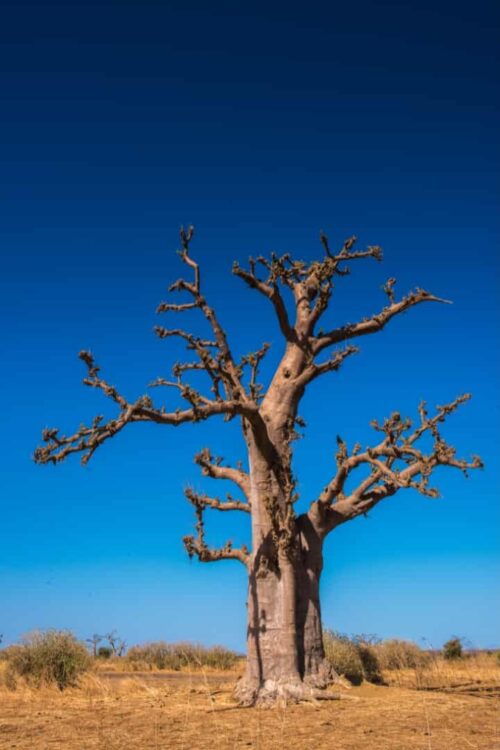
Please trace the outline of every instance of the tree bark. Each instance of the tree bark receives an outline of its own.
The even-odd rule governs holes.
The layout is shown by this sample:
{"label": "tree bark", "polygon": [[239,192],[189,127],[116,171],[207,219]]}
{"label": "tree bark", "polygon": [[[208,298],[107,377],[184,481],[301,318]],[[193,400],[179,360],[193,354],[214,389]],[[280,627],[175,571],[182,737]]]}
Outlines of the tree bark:
{"label": "tree bark", "polygon": [[332,683],[338,681],[338,676],[326,659],[324,650],[320,600],[320,579],[323,566],[323,538],[314,527],[308,515],[304,514],[297,519],[300,554],[297,569],[297,638],[299,662],[299,671],[303,680],[312,687],[323,688]]}
{"label": "tree bark", "polygon": [[245,705],[269,705],[281,699],[293,701],[313,697],[317,690],[338,681],[338,677],[325,658],[323,643],[319,594],[320,569],[311,565],[311,556],[298,549],[296,559],[292,561],[279,560],[277,566],[264,557],[266,553],[262,550],[255,557],[249,577],[248,599],[247,661],[245,674],[236,687],[236,697]]}
{"label": "tree bark", "polygon": [[306,514],[293,520],[294,533],[287,550],[282,549],[268,520],[265,491],[271,489],[263,476],[269,477],[269,466],[263,473],[259,473],[258,461],[254,459],[251,476],[254,487],[252,494],[253,552],[249,569],[248,601],[247,656],[246,672],[236,687],[235,695],[243,705],[271,705],[277,701],[297,701],[317,696],[317,690],[338,681],[338,677],[325,658],[323,643],[319,591],[320,578],[323,562],[322,552],[323,538]]}

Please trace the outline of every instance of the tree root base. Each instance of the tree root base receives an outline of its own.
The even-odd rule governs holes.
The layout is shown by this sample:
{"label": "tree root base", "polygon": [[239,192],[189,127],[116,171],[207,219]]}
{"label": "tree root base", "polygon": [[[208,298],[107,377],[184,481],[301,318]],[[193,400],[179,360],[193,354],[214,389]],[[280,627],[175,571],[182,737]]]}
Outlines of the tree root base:
{"label": "tree root base", "polygon": [[242,678],[237,685],[233,695],[242,707],[259,707],[264,708],[309,702],[332,700],[350,699],[350,696],[339,693],[331,693],[325,690],[326,685],[319,687],[300,680],[267,680],[260,684],[248,681]]}
{"label": "tree root base", "polygon": [[309,686],[314,688],[323,689],[335,684],[350,689],[351,685],[348,681],[338,675],[337,673],[331,665],[325,658],[323,661],[318,664],[314,672],[309,674],[304,677],[304,683]]}

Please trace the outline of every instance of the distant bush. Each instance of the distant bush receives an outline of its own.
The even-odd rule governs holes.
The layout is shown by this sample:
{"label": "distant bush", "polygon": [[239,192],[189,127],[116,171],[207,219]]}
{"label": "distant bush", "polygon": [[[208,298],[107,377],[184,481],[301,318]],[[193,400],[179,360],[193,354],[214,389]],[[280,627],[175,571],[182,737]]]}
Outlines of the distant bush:
{"label": "distant bush", "polygon": [[395,639],[389,639],[379,644],[377,648],[381,665],[383,669],[393,670],[409,668],[419,668],[425,666],[429,661],[429,655],[416,644],[410,641]]}
{"label": "distant bush", "polygon": [[161,641],[132,646],[125,657],[136,669],[147,668],[167,669],[178,670],[191,666],[216,668],[224,670],[230,668],[238,661],[239,657],[236,653],[221,646],[216,646],[209,648],[197,644],[187,643],[169,643]]}
{"label": "distant bush", "polygon": [[139,663],[149,668],[154,667],[158,669],[164,669],[168,668],[175,669],[180,669],[180,662],[176,660],[171,645],[163,641],[159,641],[131,647],[126,655],[126,659],[134,664]]}
{"label": "distant bush", "polygon": [[8,661],[8,666],[13,674],[24,678],[28,682],[38,687],[44,684],[55,683],[61,690],[76,684],[78,676],[90,667],[90,658],[84,645],[69,631],[48,630],[35,632],[26,636],[21,644],[9,648]]}
{"label": "distant bush", "polygon": [[202,656],[205,661],[206,666],[221,670],[229,669],[235,665],[240,658],[238,654],[221,646],[213,646],[205,651]]}
{"label": "distant bush", "polygon": [[448,660],[458,659],[462,658],[463,654],[463,649],[461,639],[457,637],[452,637],[443,645],[443,649],[442,653],[444,658]]}
{"label": "distant bush", "polygon": [[110,659],[113,653],[111,648],[110,647],[102,646],[103,647],[99,647],[96,654],[99,659]]}
{"label": "distant bush", "polygon": [[343,675],[353,684],[360,684],[363,679],[374,684],[384,684],[382,670],[415,669],[420,669],[429,663],[430,656],[415,643],[408,641],[396,639],[382,641],[374,636],[360,635],[349,637],[326,629],[324,636],[325,653],[327,658],[338,673]]}

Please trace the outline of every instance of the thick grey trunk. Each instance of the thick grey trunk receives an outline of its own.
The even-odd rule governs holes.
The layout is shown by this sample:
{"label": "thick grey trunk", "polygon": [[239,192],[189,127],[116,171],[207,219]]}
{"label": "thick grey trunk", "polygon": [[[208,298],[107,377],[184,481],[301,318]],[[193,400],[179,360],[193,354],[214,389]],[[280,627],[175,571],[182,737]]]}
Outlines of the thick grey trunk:
{"label": "thick grey trunk", "polygon": [[245,704],[269,704],[281,698],[287,700],[303,699],[312,694],[312,689],[325,687],[338,677],[325,660],[322,635],[319,584],[322,565],[321,542],[304,516],[297,523],[296,546],[291,557],[273,557],[273,547],[268,537],[254,554],[249,579],[248,602],[247,665],[245,675],[237,686],[236,695]]}
{"label": "thick grey trunk", "polygon": [[300,369],[304,353],[293,349],[289,353],[285,372],[276,376],[261,408],[262,424],[244,427],[249,453],[251,515],[252,519],[252,556],[249,568],[247,660],[246,673],[237,686],[236,695],[245,704],[267,704],[280,699],[299,700],[311,695],[316,688],[327,686],[335,675],[326,665],[323,648],[319,594],[319,584],[322,566],[322,548],[323,538],[307,515],[296,518],[293,512],[294,481],[290,469],[290,443],[298,396],[297,391],[290,388],[287,379],[292,371]]}
{"label": "thick grey trunk", "polygon": [[338,676],[326,660],[324,651],[320,599],[320,580],[323,564],[322,548],[323,544],[323,537],[318,534],[307,515],[299,516],[297,524],[299,533],[300,563],[297,567],[297,640],[299,664],[299,669],[302,679],[308,684],[315,687],[322,688],[338,680]]}

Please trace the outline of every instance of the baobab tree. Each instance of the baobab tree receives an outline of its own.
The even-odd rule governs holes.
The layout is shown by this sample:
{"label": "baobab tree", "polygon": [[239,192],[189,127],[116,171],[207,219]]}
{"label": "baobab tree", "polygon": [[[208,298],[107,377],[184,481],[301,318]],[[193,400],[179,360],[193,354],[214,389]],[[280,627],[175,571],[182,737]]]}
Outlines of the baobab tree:
{"label": "baobab tree", "polygon": [[[180,231],[181,246],[179,253],[189,276],[173,283],[168,291],[184,293],[182,302],[161,302],[157,313],[182,316],[183,312],[197,310],[209,322],[211,338],[205,338],[178,327],[154,329],[161,339],[180,338],[193,358],[173,365],[171,378],[158,378],[151,386],[172,389],[179,394],[181,406],[173,411],[155,404],[149,393],[129,402],[114,385],[104,379],[92,353],[83,350],[79,355],[88,369],[83,383],[104,393],[117,407],[117,416],[107,421],[100,415],[68,436],[52,428],[43,431],[44,446],[35,449],[34,460],[42,464],[61,462],[75,452],[85,465],[101,445],[135,422],[175,426],[220,417],[239,420],[248,455],[247,465],[228,466],[207,447],[194,457],[204,476],[233,482],[240,494],[222,499],[189,489],[185,492],[196,513],[196,533],[183,539],[188,554],[206,562],[235,559],[248,570],[248,628],[246,672],[236,687],[236,695],[243,705],[268,704],[278,699],[301,700],[318,694],[337,677],[324,657],[319,592],[325,538],[337,527],[364,514],[401,490],[410,488],[433,498],[439,494],[429,483],[434,468],[444,465],[464,472],[482,466],[478,456],[462,460],[440,434],[441,423],[471,396],[464,394],[430,414],[423,401],[418,408],[419,417],[416,425],[396,411],[382,422],[371,422],[377,436],[372,447],[352,446],[337,438],[336,466],[323,489],[303,514],[294,512],[298,497],[292,463],[292,444],[302,423],[297,410],[307,388],[320,378],[338,370],[359,349],[351,342],[381,331],[393,318],[423,303],[446,302],[420,287],[397,300],[392,277],[384,285],[387,301],[380,311],[355,323],[323,330],[317,327],[330,306],[336,277],[348,274],[350,263],[369,259],[382,260],[379,246],[355,249],[356,237],[349,238],[338,251],[333,251],[326,236],[321,234],[322,258],[312,262],[295,261],[290,255],[251,258],[246,269],[235,262],[232,273],[271,303],[284,341],[281,359],[267,387],[259,382],[259,370],[269,345],[237,360],[218,316],[203,294],[200,270],[190,251],[194,228]],[[205,537],[204,514],[208,510],[248,513],[251,523],[251,548],[234,546],[230,541],[220,548],[211,547]],[[192,370],[205,372],[210,390],[203,392],[185,380]]]}
{"label": "baobab tree", "polygon": [[105,635],[104,638],[108,641],[111,652],[113,656],[121,657],[124,655],[127,646],[125,641],[119,636],[116,630],[113,630]]}
{"label": "baobab tree", "polygon": [[99,643],[103,640],[104,636],[95,633],[90,637],[84,640],[91,646],[92,650],[92,655],[95,659],[97,656],[97,650]]}

